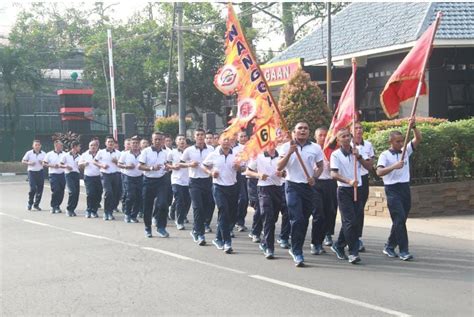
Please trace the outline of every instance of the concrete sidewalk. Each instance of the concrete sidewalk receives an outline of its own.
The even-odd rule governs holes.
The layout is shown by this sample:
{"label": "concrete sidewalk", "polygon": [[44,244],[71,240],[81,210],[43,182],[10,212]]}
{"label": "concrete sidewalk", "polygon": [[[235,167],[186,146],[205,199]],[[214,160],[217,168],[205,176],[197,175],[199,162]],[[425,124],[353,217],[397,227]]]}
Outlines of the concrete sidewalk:
{"label": "concrete sidewalk", "polygon": [[[467,214],[465,215],[460,215],[439,217],[421,218],[409,218],[407,221],[407,228],[409,232],[415,232],[466,240],[474,241],[474,214]],[[364,226],[380,227],[385,228],[391,228],[391,219],[389,218],[365,215]]]}

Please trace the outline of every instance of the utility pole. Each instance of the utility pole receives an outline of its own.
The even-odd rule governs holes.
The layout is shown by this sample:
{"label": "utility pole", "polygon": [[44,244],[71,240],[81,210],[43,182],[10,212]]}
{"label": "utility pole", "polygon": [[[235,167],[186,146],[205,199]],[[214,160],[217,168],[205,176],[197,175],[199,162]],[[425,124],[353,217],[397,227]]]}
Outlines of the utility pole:
{"label": "utility pole", "polygon": [[177,20],[177,35],[178,57],[178,80],[179,118],[179,134],[186,134],[185,116],[185,112],[184,87],[184,62],[183,39],[182,29],[183,11],[183,2],[178,2],[176,6]]}
{"label": "utility pole", "polygon": [[173,3],[173,14],[171,32],[170,36],[171,40],[169,54],[168,76],[168,80],[166,89],[165,104],[165,116],[167,117],[171,115],[170,97],[170,89],[172,77],[171,71],[172,72],[173,53],[174,47],[174,29],[175,25],[176,9],[176,3]]}
{"label": "utility pole", "polygon": [[327,58],[326,81],[327,103],[330,109],[334,111],[335,110],[333,106],[332,97],[332,66],[331,43],[331,2],[327,2],[326,4],[327,20]]}

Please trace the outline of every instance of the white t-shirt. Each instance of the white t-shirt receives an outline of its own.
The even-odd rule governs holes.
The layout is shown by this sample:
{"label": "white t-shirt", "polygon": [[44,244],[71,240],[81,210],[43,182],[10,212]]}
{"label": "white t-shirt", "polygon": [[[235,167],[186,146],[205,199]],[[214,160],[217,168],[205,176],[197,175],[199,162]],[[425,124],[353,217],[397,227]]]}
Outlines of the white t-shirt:
{"label": "white t-shirt", "polygon": [[[352,149],[350,152],[346,152],[341,148],[340,148],[332,152],[330,160],[330,167],[332,171],[336,171],[342,176],[351,180],[355,179],[354,174],[354,157],[352,154]],[[361,165],[358,161],[356,166],[357,170],[357,176],[358,186],[362,186],[361,175]],[[351,185],[338,181],[338,186],[345,187],[352,187]],[[363,159],[367,159],[363,155],[362,156]]]}
{"label": "white t-shirt", "polygon": [[[363,139],[362,143],[356,146],[359,152],[359,154],[363,156],[363,157],[367,157],[367,159],[371,159],[375,157],[375,153],[372,144],[368,141]],[[366,169],[361,165],[361,175],[363,176],[369,174],[369,171]],[[353,140],[351,143],[352,147],[353,145]]]}
{"label": "white t-shirt", "polygon": [[43,161],[44,161],[46,154],[44,151],[36,152],[34,150],[31,150],[27,151],[22,159],[27,161],[31,163],[33,162],[36,164],[32,165],[28,165],[27,170],[30,171],[39,171],[43,170],[42,160]]}
{"label": "white t-shirt", "polygon": [[207,147],[212,151],[216,150],[214,149],[216,148],[212,145],[206,144]]}
{"label": "white t-shirt", "polygon": [[202,150],[194,145],[185,149],[181,158],[181,161],[187,163],[194,161],[200,164],[196,167],[189,167],[189,178],[209,178],[209,175],[204,171],[202,163],[210,153],[214,152],[213,147],[212,149],[206,146]]}
{"label": "white t-shirt", "polygon": [[[302,146],[298,144],[297,148],[302,158],[302,160],[308,172],[310,177],[314,177],[314,169],[318,165],[316,164],[323,161],[324,157],[323,153],[320,146],[318,144],[308,141]],[[285,180],[297,183],[306,183],[308,182],[303,169],[298,160],[296,153],[292,153],[290,157],[286,166],[287,175]],[[290,141],[282,145],[280,149],[280,157],[284,157],[288,151],[290,146]]]}
{"label": "white t-shirt", "polygon": [[225,186],[229,186],[234,185],[237,181],[236,175],[236,171],[233,166],[235,161],[235,155],[230,148],[228,155],[224,155],[224,154],[221,148],[219,151],[215,151],[209,154],[204,161],[203,165],[211,169],[218,171],[219,175],[217,178],[212,178],[214,184]]}
{"label": "white t-shirt", "polygon": [[151,178],[159,178],[166,174],[165,167],[166,162],[167,164],[167,159],[165,151],[161,149],[157,150],[153,147],[148,147],[142,151],[138,159],[140,163],[150,167],[154,167],[159,164],[162,167],[158,170],[148,171],[144,171],[144,176]]}
{"label": "white t-shirt", "polygon": [[328,180],[332,179],[330,172],[330,161],[327,160],[325,156],[324,155],[323,164],[323,170],[319,178],[317,179],[324,180]]}
{"label": "white t-shirt", "polygon": [[[390,185],[398,183],[405,183],[410,182],[410,177],[409,158],[415,150],[411,141],[407,146],[406,154],[404,160],[404,166],[400,169],[396,169],[381,178],[383,178],[384,185]],[[381,153],[381,154],[378,160],[377,167],[387,167],[392,165],[399,161],[400,161],[402,154],[389,149]]]}
{"label": "white t-shirt", "polygon": [[81,156],[81,158],[79,162],[80,164],[87,163],[88,163],[86,167],[85,165],[84,171],[84,175],[89,177],[100,176],[100,169],[94,164],[96,154],[94,155],[91,154],[90,151],[85,151]]}
{"label": "white t-shirt", "polygon": [[66,168],[64,170],[66,174],[73,172],[79,173],[79,164],[81,157],[81,155],[77,153],[78,154],[73,155],[72,152],[68,152],[63,155],[60,162],[70,167],[72,167],[72,171]]}
{"label": "white t-shirt", "polygon": [[105,164],[108,165],[108,169],[104,169],[100,168],[100,173],[110,174],[114,173],[119,172],[119,168],[118,168],[117,164],[112,161],[114,159],[118,161],[120,157],[120,151],[116,150],[109,151],[107,149],[103,149],[99,150],[94,160],[101,164]]}
{"label": "white t-shirt", "polygon": [[133,164],[135,167],[132,169],[120,169],[122,170],[122,174],[132,177],[139,177],[143,175],[143,171],[139,170],[139,161],[138,159],[141,153],[139,151],[137,155],[136,155],[130,151],[123,151],[119,159],[119,163],[129,166]]}
{"label": "white t-shirt", "polygon": [[260,174],[264,174],[270,177],[265,180],[259,179],[257,185],[258,186],[270,186],[274,185],[277,186],[281,186],[284,180],[282,177],[276,176],[277,168],[278,161],[280,160],[279,154],[280,153],[276,152],[274,157],[271,157],[267,152],[263,152],[265,153],[260,154],[253,160],[249,161],[248,167],[250,170],[258,172]]}
{"label": "white t-shirt", "polygon": [[[188,186],[189,184],[189,173],[188,168],[181,168],[178,170],[172,170],[171,179],[171,184],[174,184],[184,186]],[[177,164],[181,162],[181,158],[184,151],[182,151],[176,148],[169,152],[167,158],[168,162],[170,162],[174,164]]]}
{"label": "white t-shirt", "polygon": [[[245,149],[245,145],[239,143],[234,147],[232,148],[233,152],[236,157],[239,157],[239,154]],[[249,162],[242,160],[241,159],[240,164],[241,170],[238,172],[242,172],[246,170],[247,164]]]}
{"label": "white t-shirt", "polygon": [[[49,165],[61,164],[61,159],[65,152],[57,152],[53,151],[48,152],[43,160]],[[62,168],[57,168],[49,167],[49,174],[64,174],[64,169]]]}

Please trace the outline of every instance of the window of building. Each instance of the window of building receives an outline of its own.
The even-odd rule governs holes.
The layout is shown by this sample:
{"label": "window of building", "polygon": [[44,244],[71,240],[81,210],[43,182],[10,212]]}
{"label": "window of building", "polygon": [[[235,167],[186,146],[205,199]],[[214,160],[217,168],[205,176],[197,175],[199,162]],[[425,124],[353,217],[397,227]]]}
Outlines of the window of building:
{"label": "window of building", "polygon": [[447,88],[447,97],[448,119],[452,121],[462,119],[469,118],[470,116],[474,116],[474,83],[470,83],[462,81],[458,82],[449,82]]}

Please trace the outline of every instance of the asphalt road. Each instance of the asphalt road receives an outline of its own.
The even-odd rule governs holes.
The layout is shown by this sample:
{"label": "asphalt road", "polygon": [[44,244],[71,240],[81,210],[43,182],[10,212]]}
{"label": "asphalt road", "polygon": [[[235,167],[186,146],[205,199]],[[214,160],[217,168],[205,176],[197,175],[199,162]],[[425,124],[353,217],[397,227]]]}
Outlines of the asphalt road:
{"label": "asphalt road", "polygon": [[[415,255],[415,261],[405,262],[383,256],[381,251],[389,229],[366,226],[363,238],[368,251],[362,254],[362,261],[358,266],[339,260],[328,250],[327,254],[313,257],[309,252],[309,239],[306,240],[305,258],[307,267],[295,268],[286,250],[276,248],[276,260],[266,260],[256,245],[249,240],[246,233],[237,233],[233,243],[235,253],[229,256],[216,249],[209,243],[214,236],[207,234],[208,246],[200,247],[192,242],[189,231],[177,231],[170,223],[168,227],[171,237],[167,239],[143,237],[143,223],[129,224],[123,222],[121,214],[116,215],[117,221],[105,222],[101,219],[86,219],[82,217],[85,204],[85,195],[81,194],[78,217],[68,218],[64,213],[52,215],[48,212],[26,212],[25,205],[28,187],[24,176],[0,177],[0,219],[1,237],[0,250],[1,316],[36,315],[52,316],[61,315],[112,315],[135,316],[189,315],[318,316],[407,316],[473,316],[473,241],[426,234],[410,233],[411,252]],[[46,210],[50,200],[50,188],[46,187],[41,206]],[[249,213],[247,223],[251,221]]]}

